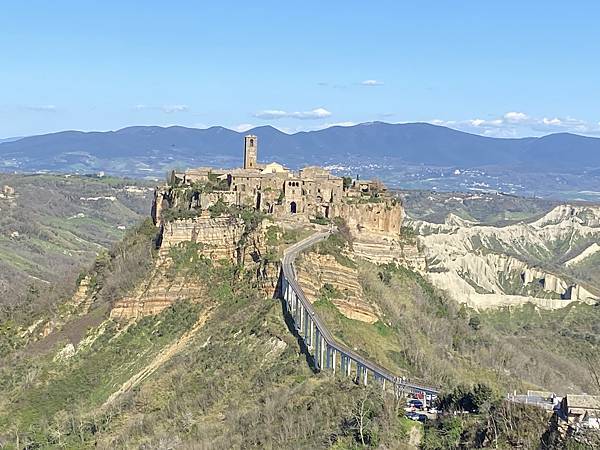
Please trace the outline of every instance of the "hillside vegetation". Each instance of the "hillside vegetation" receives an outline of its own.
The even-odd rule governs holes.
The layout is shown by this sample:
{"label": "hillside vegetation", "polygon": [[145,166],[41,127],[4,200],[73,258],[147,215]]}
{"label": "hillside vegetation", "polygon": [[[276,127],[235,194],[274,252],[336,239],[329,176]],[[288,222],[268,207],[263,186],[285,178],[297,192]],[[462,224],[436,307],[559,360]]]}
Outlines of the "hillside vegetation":
{"label": "hillside vegetation", "polygon": [[152,192],[151,185],[146,182],[105,177],[62,176],[56,175],[18,175],[0,174],[0,318],[17,311],[10,308],[16,305],[18,311],[23,312],[25,303],[36,309],[51,306],[55,300],[74,289],[77,276],[83,266],[91,263],[98,253],[106,250],[125,235],[125,230],[140,221],[150,208]]}
{"label": "hillside vegetation", "polygon": [[[547,433],[548,414],[538,409],[502,401],[507,392],[532,388],[594,393],[598,389],[591,372],[600,365],[600,305],[575,303],[558,310],[541,310],[532,305],[478,311],[458,304],[419,273],[394,264],[376,265],[355,257],[346,227],[310,250],[356,273],[363,297],[380,319],[372,324],[350,319],[339,312],[333,301],[346,294],[327,284],[321,285],[315,307],[336,338],[403,377],[441,388],[444,415],[423,425],[406,419],[403,401],[384,394],[375,382],[366,388],[338,375],[314,371],[278,300],[266,295],[259,278],[273,276],[283,248],[306,236],[306,229],[286,229],[275,223],[262,224],[263,216],[248,210],[214,212],[240,215],[247,226],[240,241],[232,243],[242,254],[247,239],[266,244],[253,258],[215,261],[203,255],[203,243],[184,241],[157,251],[157,229],[149,218],[127,231],[121,240],[100,250],[91,265],[80,273],[80,288],[75,296],[61,295],[51,308],[41,308],[33,299],[6,309],[0,327],[0,443],[3,448],[184,448],[347,449],[370,448],[402,448],[434,450],[450,448],[538,448],[553,441]],[[182,280],[191,298],[177,297],[159,314],[111,319],[108,312],[114,303],[160,280]]]}
{"label": "hillside vegetation", "polygon": [[451,386],[463,383],[485,382],[500,392],[522,391],[528,389],[549,389],[558,392],[594,392],[595,386],[587,359],[596,356],[600,343],[600,305],[575,304],[555,311],[539,310],[531,305],[478,312],[467,307],[458,305],[432,286],[421,276],[407,269],[391,266],[377,266],[361,261],[359,265],[360,280],[368,301],[377,305],[383,311],[380,320],[372,325],[344,317],[330,301],[339,293],[325,287],[314,306],[339,340],[410,379],[440,386]]}
{"label": "hillside vegetation", "polygon": [[[26,447],[31,448],[285,448],[351,448],[363,443],[368,446],[408,446],[414,424],[404,418],[400,406],[391,399],[382,397],[379,390],[367,391],[344,380],[312,372],[283,318],[280,301],[264,298],[253,286],[253,272],[230,264],[218,264],[197,255],[191,244],[172,249],[172,274],[206,286],[208,295],[200,302],[179,301],[157,315],[126,324],[105,320],[90,329],[84,338],[75,346],[60,340],[41,354],[31,355],[27,348],[11,353],[11,364],[0,367],[0,389],[7,394],[0,399],[0,442],[8,448]],[[116,275],[109,272],[118,268],[113,264],[97,268],[99,278],[107,280]],[[362,418],[362,427],[358,427],[357,416]]]}

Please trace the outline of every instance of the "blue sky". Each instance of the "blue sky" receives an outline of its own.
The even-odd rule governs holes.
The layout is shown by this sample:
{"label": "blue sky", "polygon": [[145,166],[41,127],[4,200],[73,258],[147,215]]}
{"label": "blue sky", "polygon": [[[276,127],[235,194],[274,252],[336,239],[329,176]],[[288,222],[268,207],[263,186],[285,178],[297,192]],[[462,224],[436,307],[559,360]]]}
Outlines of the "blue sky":
{"label": "blue sky", "polygon": [[535,135],[564,131],[600,136],[600,2],[596,1],[389,1],[256,1],[252,2],[144,1],[4,1],[0,13],[0,138],[72,129],[107,130],[133,125],[179,125],[197,127],[217,125],[243,130],[251,126],[270,124],[289,132],[376,120],[395,122],[429,121],[480,134],[505,137]]}

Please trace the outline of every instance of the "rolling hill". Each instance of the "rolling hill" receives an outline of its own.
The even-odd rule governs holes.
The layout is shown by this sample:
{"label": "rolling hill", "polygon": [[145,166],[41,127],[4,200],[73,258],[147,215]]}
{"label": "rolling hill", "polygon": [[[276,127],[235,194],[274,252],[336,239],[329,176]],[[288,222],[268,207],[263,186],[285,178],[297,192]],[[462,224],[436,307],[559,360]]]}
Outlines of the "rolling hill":
{"label": "rolling hill", "polygon": [[22,138],[15,141],[0,143],[0,155],[4,158],[16,158],[40,163],[45,160],[57,161],[69,154],[84,154],[100,159],[173,154],[191,158],[240,159],[241,136],[248,133],[257,134],[261,141],[261,155],[263,159],[279,158],[294,164],[340,159],[348,155],[370,157],[399,158],[409,163],[444,166],[459,165],[472,167],[494,165],[549,170],[559,166],[564,170],[575,170],[600,167],[600,139],[564,133],[535,138],[505,139],[485,137],[425,123],[390,124],[381,122],[371,122],[348,127],[335,126],[321,130],[286,134],[270,126],[257,127],[243,134],[221,127],[198,129],[175,126],[165,128],[153,126],[128,127],[117,131],[97,132],[68,131]]}
{"label": "rolling hill", "polygon": [[220,127],[200,129],[180,127],[134,126],[115,131],[99,132],[66,131],[50,134],[26,137],[8,142],[0,142],[0,171],[23,172],[66,172],[83,174],[105,172],[112,175],[162,180],[167,170],[203,166],[234,167],[241,165],[243,134],[252,133],[259,137],[259,161],[279,161],[292,168],[315,164],[329,167],[338,175],[358,174],[363,178],[377,177],[392,187],[448,191],[494,191],[526,196],[537,196],[575,200],[598,200],[600,177],[600,139],[564,133],[535,138],[503,139],[479,136],[425,123],[390,124],[381,122],[371,122],[348,127],[335,126],[321,130],[287,134],[269,126],[258,127],[242,133]]}

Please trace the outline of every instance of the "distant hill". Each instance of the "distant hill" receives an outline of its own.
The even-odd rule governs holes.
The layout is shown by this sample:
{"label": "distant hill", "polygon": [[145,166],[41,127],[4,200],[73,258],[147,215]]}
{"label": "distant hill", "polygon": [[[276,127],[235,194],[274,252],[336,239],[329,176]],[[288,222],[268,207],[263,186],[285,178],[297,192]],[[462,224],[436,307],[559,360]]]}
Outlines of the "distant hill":
{"label": "distant hill", "polygon": [[63,279],[70,283],[76,278],[82,267],[92,263],[98,252],[109,248],[125,234],[124,229],[137,223],[149,213],[153,190],[151,184],[141,180],[89,177],[42,175],[18,175],[0,174],[0,187],[9,186],[15,192],[0,196],[0,310],[7,305],[25,301],[32,289],[43,293],[38,302],[43,303],[51,294],[47,291],[48,281],[55,282]]}
{"label": "distant hill", "polygon": [[[259,155],[262,159],[277,159],[289,164],[344,161],[347,156],[363,157],[398,158],[408,163],[444,166],[466,166],[470,167],[497,166],[533,169],[543,171],[559,167],[563,170],[579,170],[600,167],[600,139],[564,133],[537,138],[503,139],[479,136],[425,123],[393,124],[374,122],[348,127],[335,126],[324,130],[287,134],[269,126],[255,128],[247,132],[258,135],[260,140]],[[16,141],[0,143],[0,157],[52,162],[68,154],[83,154],[96,159],[172,155],[184,157],[200,157],[217,160],[241,159],[242,136],[248,133],[240,133],[221,127],[198,129],[176,126],[164,128],[153,126],[136,126],[108,132],[89,132],[69,131],[22,138]]]}
{"label": "distant hill", "polygon": [[9,142],[15,141],[20,139],[23,137],[11,137],[9,138],[0,138],[0,143]]}
{"label": "distant hill", "polygon": [[380,122],[371,122],[348,127],[335,126],[322,130],[287,134],[269,126],[258,127],[242,133],[221,127],[202,129],[179,127],[136,126],[108,132],[91,132],[69,131],[21,138],[10,142],[0,142],[0,172],[52,172],[88,174],[102,172],[116,176],[145,178],[155,180],[164,179],[167,170],[202,166],[233,167],[242,165],[243,136],[251,132],[259,137],[259,161],[279,161],[292,169],[314,164],[331,167],[338,175],[359,175],[364,178],[379,178],[391,187],[445,191],[482,191],[578,200],[600,201],[600,139],[564,133],[537,138],[505,139],[485,137],[425,123],[391,124]]}

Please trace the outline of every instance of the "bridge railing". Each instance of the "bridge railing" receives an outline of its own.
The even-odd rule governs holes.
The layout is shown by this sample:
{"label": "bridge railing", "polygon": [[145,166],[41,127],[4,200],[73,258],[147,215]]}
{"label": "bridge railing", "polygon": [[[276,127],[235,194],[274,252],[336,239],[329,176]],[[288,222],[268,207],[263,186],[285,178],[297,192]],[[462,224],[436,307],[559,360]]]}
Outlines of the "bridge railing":
{"label": "bridge railing", "polygon": [[286,251],[282,260],[281,292],[287,312],[293,321],[294,327],[305,343],[314,358],[316,368],[320,370],[331,370],[335,373],[339,369],[343,375],[350,376],[354,371],[356,382],[367,385],[369,374],[375,380],[381,383],[384,389],[392,389],[397,396],[401,393],[422,393],[428,395],[438,395],[438,390],[434,388],[406,382],[401,378],[396,376],[386,369],[335,340],[310,303],[296,279],[293,263],[299,252],[306,248],[327,237],[330,233],[318,233],[293,246]]}

